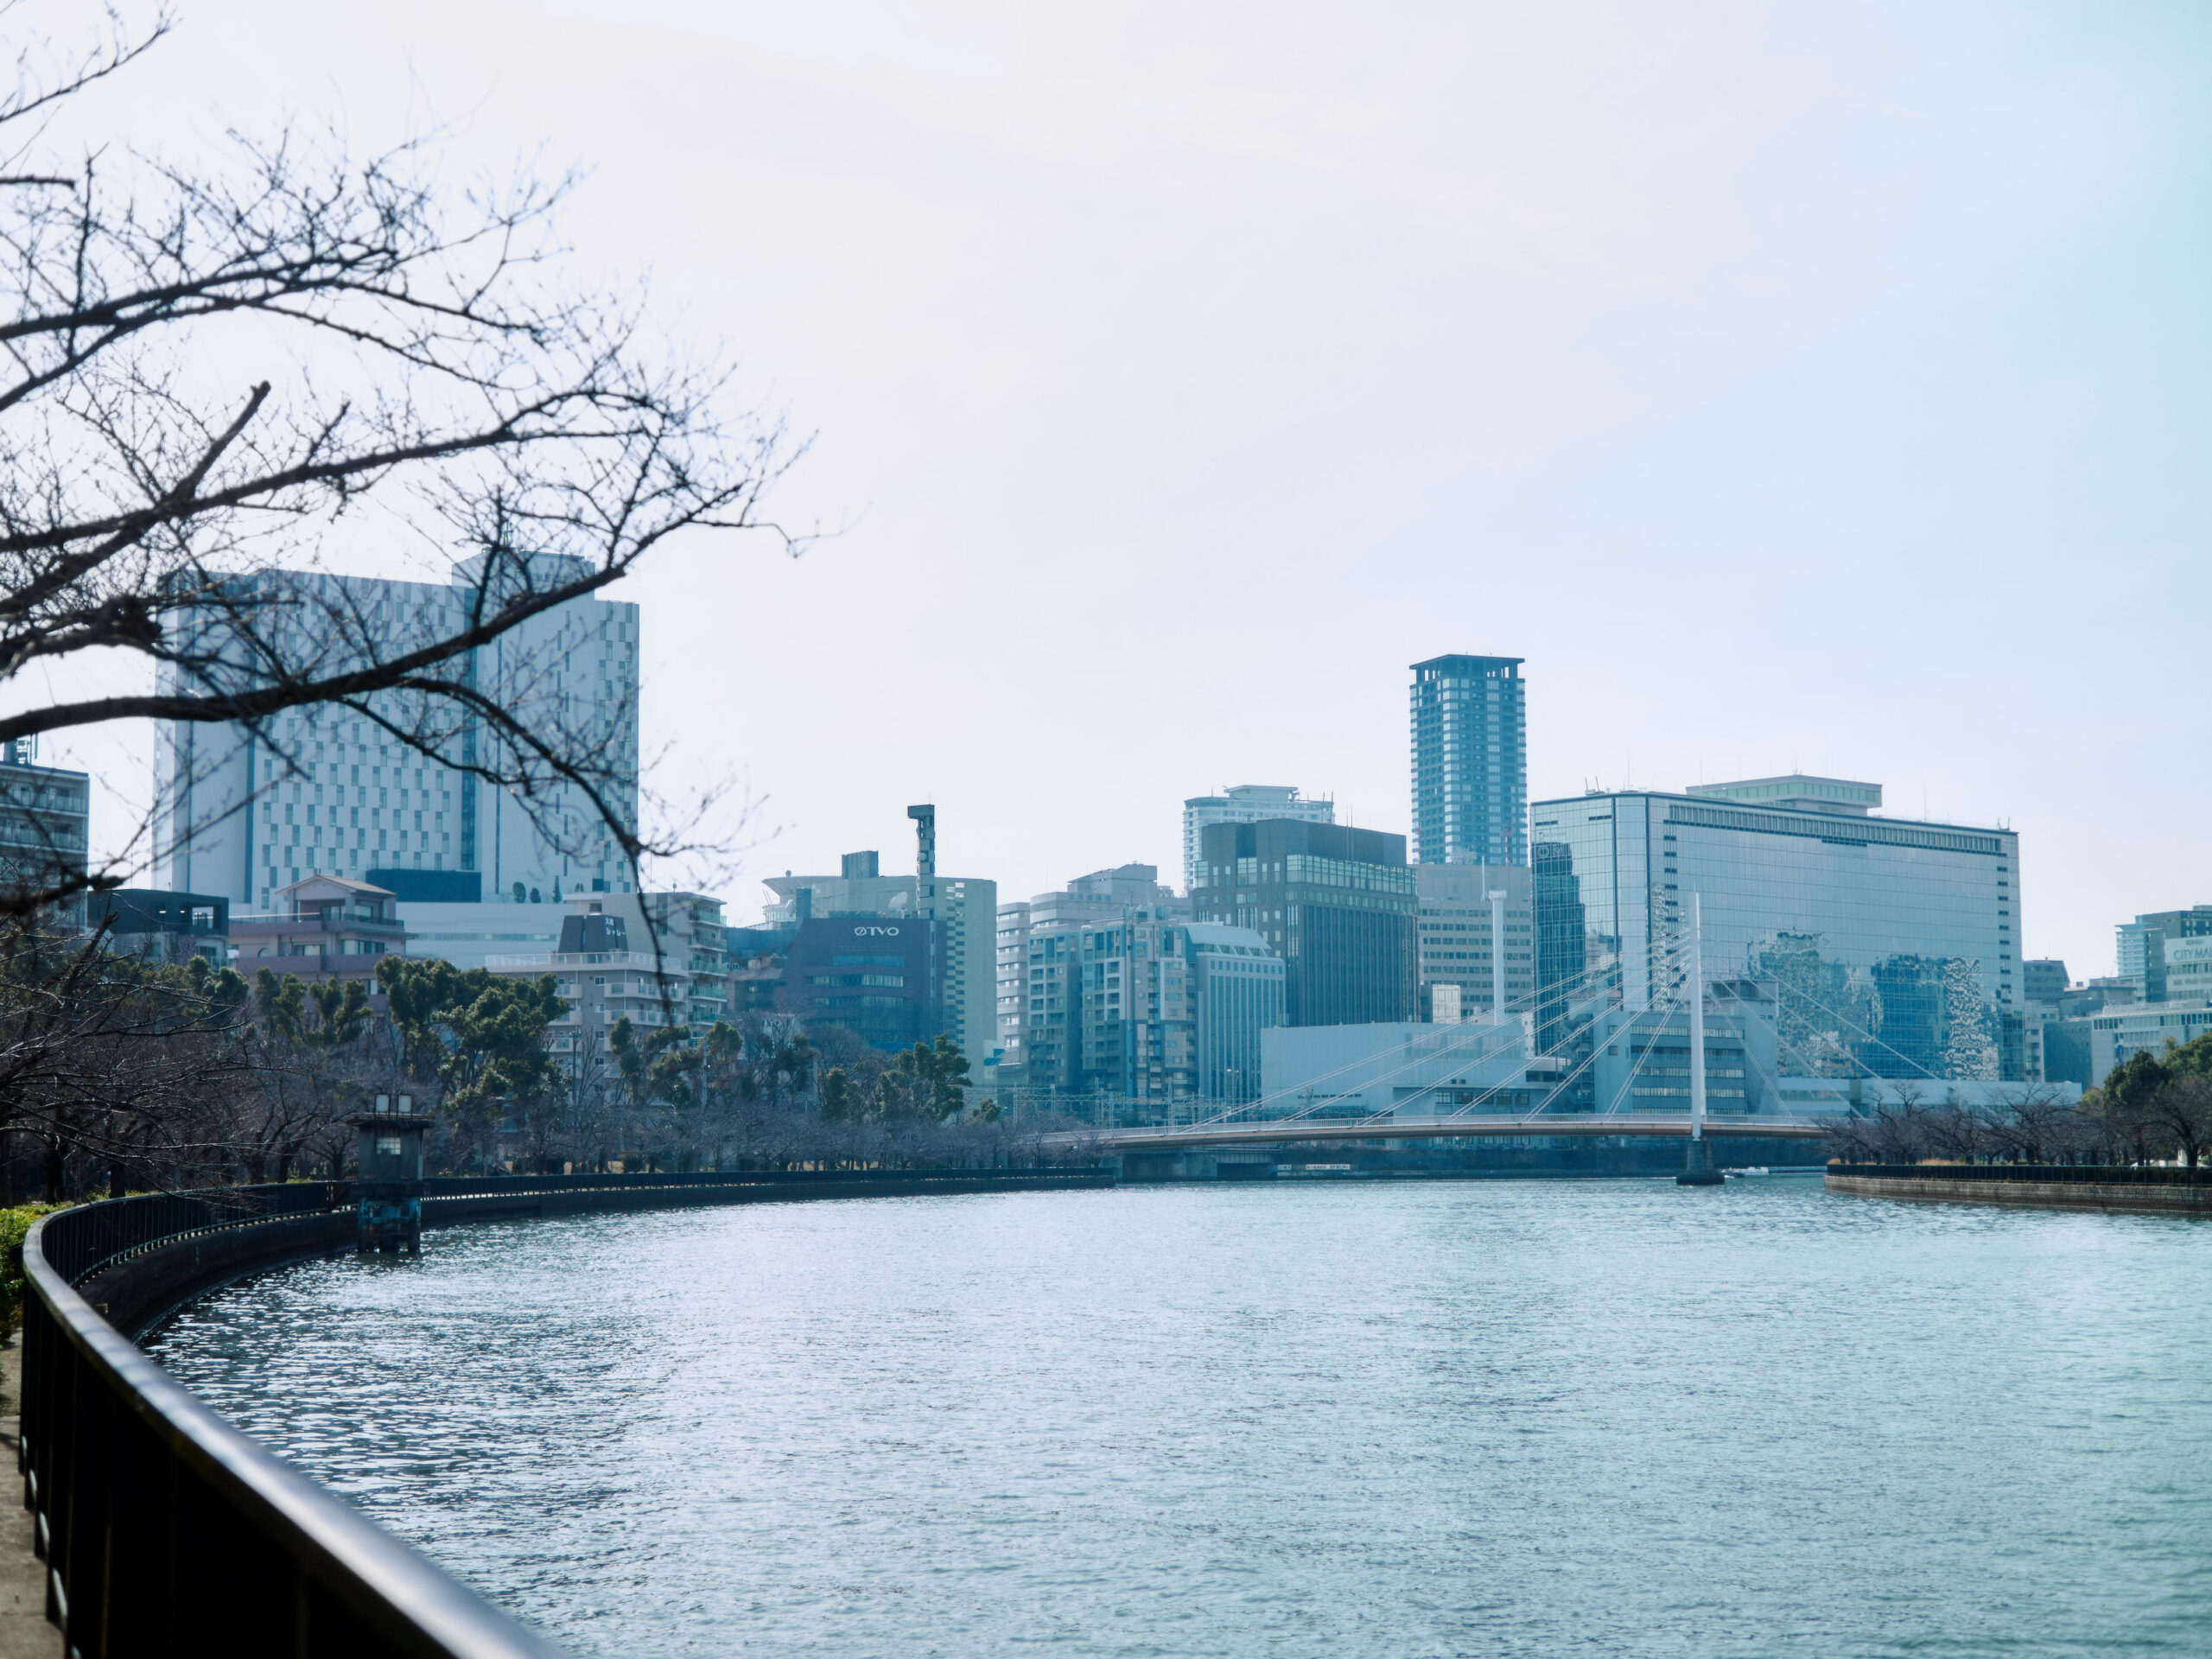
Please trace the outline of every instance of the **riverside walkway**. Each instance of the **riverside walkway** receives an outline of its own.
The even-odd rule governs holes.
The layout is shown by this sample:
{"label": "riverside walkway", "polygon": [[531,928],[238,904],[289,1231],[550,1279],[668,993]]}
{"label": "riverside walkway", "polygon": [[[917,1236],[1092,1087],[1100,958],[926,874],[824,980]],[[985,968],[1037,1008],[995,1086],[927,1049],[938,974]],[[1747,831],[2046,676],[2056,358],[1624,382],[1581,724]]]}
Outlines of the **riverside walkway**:
{"label": "riverside walkway", "polygon": [[[60,1659],[65,1652],[61,1633],[46,1617],[45,1567],[35,1553],[35,1523],[28,1507],[0,1505],[0,1659]],[[0,1408],[0,1440],[11,1452],[19,1447],[22,1349],[19,1340],[10,1339],[0,1351],[0,1391],[4,1391],[4,1407]]]}
{"label": "riverside walkway", "polygon": [[1912,1202],[1987,1205],[2027,1208],[2212,1217],[2212,1170],[2152,1166],[2132,1166],[1924,1164],[1909,1165],[1829,1165],[1823,1179],[1827,1191],[1866,1198]]}

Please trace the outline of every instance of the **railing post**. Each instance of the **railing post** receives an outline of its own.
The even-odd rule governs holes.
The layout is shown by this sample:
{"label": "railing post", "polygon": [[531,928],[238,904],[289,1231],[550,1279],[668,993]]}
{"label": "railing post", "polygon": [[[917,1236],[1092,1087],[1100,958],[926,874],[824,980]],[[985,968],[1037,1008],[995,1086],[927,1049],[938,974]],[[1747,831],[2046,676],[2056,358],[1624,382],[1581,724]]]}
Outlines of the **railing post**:
{"label": "railing post", "polygon": [[103,1616],[109,1596],[109,1574],[111,1560],[109,1525],[112,1510],[114,1473],[112,1436],[117,1404],[104,1380],[80,1363],[73,1428],[70,1484],[72,1500],[64,1574],[68,1597],[68,1617],[64,1634],[68,1649],[88,1656],[104,1654]]}

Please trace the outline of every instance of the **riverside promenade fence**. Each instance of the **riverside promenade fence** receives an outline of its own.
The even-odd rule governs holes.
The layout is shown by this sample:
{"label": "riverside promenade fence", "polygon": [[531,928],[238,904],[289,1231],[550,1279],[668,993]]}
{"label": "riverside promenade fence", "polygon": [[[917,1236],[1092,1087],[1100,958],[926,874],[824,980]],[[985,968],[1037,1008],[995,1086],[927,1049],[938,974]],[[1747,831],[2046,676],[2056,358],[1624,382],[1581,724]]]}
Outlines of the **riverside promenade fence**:
{"label": "riverside promenade fence", "polygon": [[1969,1203],[2040,1208],[2212,1217],[2212,1170],[2183,1168],[2018,1165],[1836,1165],[1827,1166],[1824,1185],[1830,1191],[1858,1196],[1924,1202]]}
{"label": "riverside promenade fence", "polygon": [[[244,1435],[173,1382],[133,1341],[184,1302],[232,1278],[286,1261],[350,1249],[355,1226],[350,1185],[322,1182],[136,1197],[82,1205],[41,1218],[26,1237],[21,1466],[47,1577],[48,1616],[61,1627],[67,1652],[92,1659],[217,1650],[245,1656],[418,1656],[444,1659],[558,1659],[558,1651]],[[512,1217],[841,1198],[1091,1189],[1114,1184],[1104,1171],[942,1171],[473,1178],[425,1182],[425,1228]]]}

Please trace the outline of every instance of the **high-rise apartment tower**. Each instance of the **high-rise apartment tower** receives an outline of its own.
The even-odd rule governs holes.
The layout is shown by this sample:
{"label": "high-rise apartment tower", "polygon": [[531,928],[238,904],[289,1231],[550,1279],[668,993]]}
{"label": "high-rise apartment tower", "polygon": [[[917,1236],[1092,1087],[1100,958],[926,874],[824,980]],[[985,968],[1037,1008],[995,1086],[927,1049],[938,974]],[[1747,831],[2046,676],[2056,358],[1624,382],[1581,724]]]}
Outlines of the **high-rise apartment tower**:
{"label": "high-rise apartment tower", "polygon": [[1528,865],[1525,684],[1518,672],[1522,658],[1450,654],[1414,664],[1411,693],[1414,855],[1417,864]]}

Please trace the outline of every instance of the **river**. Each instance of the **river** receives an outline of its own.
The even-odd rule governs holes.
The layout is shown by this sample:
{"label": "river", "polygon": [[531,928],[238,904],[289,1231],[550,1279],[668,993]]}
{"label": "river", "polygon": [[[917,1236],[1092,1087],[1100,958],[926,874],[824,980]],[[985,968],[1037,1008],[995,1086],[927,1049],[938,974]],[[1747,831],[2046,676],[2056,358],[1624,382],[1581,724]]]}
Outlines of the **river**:
{"label": "river", "polygon": [[582,1655],[2212,1655],[2212,1226],[2181,1220],[1902,1205],[1827,1195],[1815,1179],[1775,1176],[1698,1191],[1648,1180],[1140,1187],[1094,1192],[806,1203],[469,1227],[430,1234],[421,1262],[310,1263],[218,1293],[153,1344],[163,1364],[213,1406],[513,1612]]}

